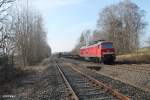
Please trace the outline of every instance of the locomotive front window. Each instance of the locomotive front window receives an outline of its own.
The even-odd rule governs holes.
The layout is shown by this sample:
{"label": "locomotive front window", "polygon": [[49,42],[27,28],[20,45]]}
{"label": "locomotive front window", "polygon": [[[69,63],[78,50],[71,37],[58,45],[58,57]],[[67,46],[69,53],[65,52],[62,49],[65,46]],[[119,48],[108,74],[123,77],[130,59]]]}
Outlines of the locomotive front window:
{"label": "locomotive front window", "polygon": [[103,43],[102,46],[102,48],[113,48],[113,44],[111,43]]}

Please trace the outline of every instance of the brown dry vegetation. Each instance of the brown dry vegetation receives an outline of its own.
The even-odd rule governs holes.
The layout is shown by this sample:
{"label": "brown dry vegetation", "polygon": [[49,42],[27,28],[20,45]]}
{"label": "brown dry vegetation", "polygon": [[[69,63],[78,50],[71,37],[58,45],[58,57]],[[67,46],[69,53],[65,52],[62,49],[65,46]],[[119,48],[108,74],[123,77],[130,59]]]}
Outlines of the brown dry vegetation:
{"label": "brown dry vegetation", "polygon": [[145,49],[141,49],[136,52],[122,55],[117,56],[117,61],[121,63],[121,62],[124,63],[150,63],[150,59],[149,61],[150,57],[150,49],[148,48],[143,48]]}
{"label": "brown dry vegetation", "polygon": [[46,58],[43,62],[38,65],[33,66],[29,66],[21,67],[23,66],[11,67],[13,66],[4,67],[4,68],[0,70],[0,97],[0,99],[2,95],[17,95],[21,96],[19,95],[24,96],[28,94],[33,84],[37,82],[35,81],[38,81],[38,77],[39,78],[41,73],[48,67],[49,60],[47,59]]}

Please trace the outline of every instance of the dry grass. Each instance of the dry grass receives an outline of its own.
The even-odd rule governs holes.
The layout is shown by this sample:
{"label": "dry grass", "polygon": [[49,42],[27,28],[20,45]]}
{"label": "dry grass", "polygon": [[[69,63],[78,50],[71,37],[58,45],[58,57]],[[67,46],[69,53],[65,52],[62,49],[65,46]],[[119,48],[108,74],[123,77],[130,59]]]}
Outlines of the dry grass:
{"label": "dry grass", "polygon": [[117,56],[117,61],[126,62],[128,62],[133,63],[131,62],[136,63],[150,63],[150,59],[149,61],[150,57],[150,49],[149,48],[145,48],[143,49],[139,49],[138,52],[131,53]]}
{"label": "dry grass", "polygon": [[[20,87],[20,86],[24,88],[27,85],[23,82],[25,81],[29,81],[27,80],[31,81],[30,80],[32,77],[34,81],[34,77],[31,76],[35,76],[38,77],[42,71],[43,72],[47,67],[48,69],[49,60],[47,59],[45,60],[41,63],[39,65],[31,66],[24,66],[26,67],[19,65],[15,66],[17,67],[10,66],[6,66],[2,68],[0,68],[0,95],[7,94],[11,94],[18,90]],[[31,77],[31,78],[27,78],[30,77]],[[36,78],[35,79],[36,81]]]}

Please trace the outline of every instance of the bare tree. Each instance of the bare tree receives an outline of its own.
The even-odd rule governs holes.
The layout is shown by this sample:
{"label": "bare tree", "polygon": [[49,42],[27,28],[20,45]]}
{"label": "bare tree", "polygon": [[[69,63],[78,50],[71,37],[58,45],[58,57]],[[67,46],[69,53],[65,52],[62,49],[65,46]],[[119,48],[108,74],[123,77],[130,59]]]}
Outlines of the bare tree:
{"label": "bare tree", "polygon": [[118,53],[130,52],[136,50],[139,46],[139,36],[143,31],[144,28],[146,24],[144,20],[143,19],[144,15],[144,11],[140,9],[137,5],[133,3],[129,0],[125,0],[116,5],[112,5],[107,7],[100,13],[100,17],[98,21],[98,28],[102,29],[102,30],[105,34],[107,37],[106,39],[114,42],[114,44]]}
{"label": "bare tree", "polygon": [[150,38],[149,36],[147,43],[150,49]]}
{"label": "bare tree", "polygon": [[9,12],[10,9],[8,8],[10,8],[12,4],[15,0],[0,0],[0,56],[2,64],[8,64],[8,56],[12,55],[13,47],[13,42],[14,44],[13,39],[13,32],[11,31],[12,27],[12,22],[11,18],[12,19]]}
{"label": "bare tree", "polygon": [[91,31],[89,30],[85,30],[82,34],[84,38],[86,44],[84,45],[88,46],[89,45],[91,40],[91,35],[90,37]]}
{"label": "bare tree", "polygon": [[49,56],[51,51],[50,48],[47,43],[46,38],[46,34],[43,23],[42,17],[39,13],[35,12],[36,10],[25,8],[27,7],[20,7],[20,10],[16,12],[16,17],[14,25],[15,27],[15,38],[16,42],[15,43],[16,45],[17,55],[21,57],[23,62],[24,66],[27,65],[32,65],[38,63],[46,57],[48,57]]}
{"label": "bare tree", "polygon": [[77,44],[72,51],[73,54],[77,54],[78,56],[79,52],[79,51],[82,46],[86,46],[86,40],[84,34],[84,32],[82,32]]}
{"label": "bare tree", "polygon": [[107,38],[105,34],[103,34],[105,33],[99,30],[94,30],[92,33],[92,41],[95,42],[96,42],[100,40],[105,40]]}

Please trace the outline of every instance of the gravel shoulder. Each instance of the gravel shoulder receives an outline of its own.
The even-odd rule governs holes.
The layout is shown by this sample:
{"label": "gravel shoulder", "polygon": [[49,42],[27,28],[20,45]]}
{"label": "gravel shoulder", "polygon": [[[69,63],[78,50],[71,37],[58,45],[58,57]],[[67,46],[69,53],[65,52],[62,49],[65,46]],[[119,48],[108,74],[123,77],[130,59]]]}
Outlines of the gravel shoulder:
{"label": "gravel shoulder", "polygon": [[134,86],[142,89],[143,90],[150,92],[150,64],[146,64],[140,65],[132,64],[134,65],[115,65],[102,67],[102,69],[98,71],[97,72],[106,76],[108,76],[114,79],[116,79],[126,83],[130,84]]}

